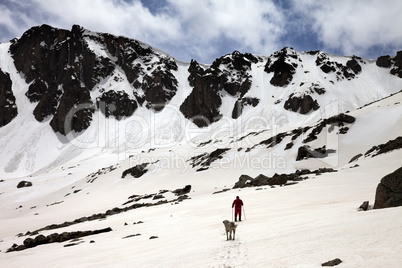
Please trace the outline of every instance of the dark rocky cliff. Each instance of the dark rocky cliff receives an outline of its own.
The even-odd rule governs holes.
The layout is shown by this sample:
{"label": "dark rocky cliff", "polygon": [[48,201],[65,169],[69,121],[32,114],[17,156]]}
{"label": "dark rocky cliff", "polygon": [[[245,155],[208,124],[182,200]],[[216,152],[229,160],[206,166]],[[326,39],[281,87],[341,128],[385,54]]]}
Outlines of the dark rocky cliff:
{"label": "dark rocky cliff", "polygon": [[18,113],[17,108],[15,101],[16,101],[15,97],[11,89],[12,85],[12,82],[8,73],[5,73],[0,70],[0,127],[7,125],[13,119],[14,119],[17,114]]}
{"label": "dark rocky cliff", "polygon": [[[251,64],[260,61],[257,57],[248,53],[244,54],[236,51],[231,54],[216,59],[210,67],[204,70],[197,62],[193,60],[190,65],[188,70],[190,74],[188,79],[190,84],[193,88],[193,90],[180,107],[180,111],[188,118],[199,127],[204,127],[220,119],[221,115],[219,109],[222,103],[221,95],[225,93],[238,97],[240,101],[250,88],[252,83],[252,77],[249,71],[251,68]],[[235,111],[233,117],[236,118],[240,115]]]}
{"label": "dark rocky cliff", "polygon": [[[79,132],[87,128],[90,124],[93,112],[102,105],[106,117],[112,115],[119,119],[124,116],[130,116],[134,112],[138,105],[147,101],[147,107],[160,111],[164,106],[175,94],[177,90],[177,81],[170,70],[177,70],[177,65],[171,57],[159,57],[159,61],[151,63],[156,54],[151,48],[131,39],[104,34],[86,35],[85,30],[79,26],[74,25],[71,31],[61,29],[57,29],[47,25],[34,27],[24,33],[22,37],[11,44],[10,49],[17,70],[25,75],[25,81],[31,84],[26,95],[31,102],[37,103],[34,113],[36,120],[41,121],[50,116],[52,118],[50,124],[55,132],[59,132],[65,135],[72,130]],[[138,90],[134,92],[136,99],[131,99],[125,94],[104,92],[95,105],[90,93],[99,82],[112,74],[118,66],[123,70],[129,82]],[[111,57],[97,56],[90,48],[86,39],[103,43]],[[146,73],[146,68],[155,69],[150,75]]]}

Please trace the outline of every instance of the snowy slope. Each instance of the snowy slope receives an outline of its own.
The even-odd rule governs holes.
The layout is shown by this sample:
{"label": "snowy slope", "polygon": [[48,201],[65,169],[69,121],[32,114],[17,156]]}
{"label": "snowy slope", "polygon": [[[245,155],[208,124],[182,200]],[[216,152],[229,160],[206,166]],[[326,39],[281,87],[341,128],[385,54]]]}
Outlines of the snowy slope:
{"label": "snowy slope", "polygon": [[[401,236],[400,222],[401,208],[363,211],[356,210],[362,202],[368,200],[373,204],[376,186],[382,177],[400,166],[401,150],[374,157],[366,156],[351,164],[346,163],[357,153],[364,153],[373,145],[384,142],[401,134],[401,93],[351,113],[357,119],[347,134],[339,136],[339,159],[338,172],[311,176],[306,180],[290,186],[272,188],[266,187],[231,190],[217,194],[212,193],[233,186],[240,174],[256,175],[260,173],[271,174],[275,169],[258,170],[254,166],[232,167],[234,153],[216,163],[208,170],[198,173],[186,163],[180,161],[208,148],[195,148],[188,145],[177,145],[144,153],[121,161],[116,161],[107,154],[82,161],[70,161],[69,165],[61,166],[29,178],[35,184],[32,188],[15,189],[19,179],[8,179],[1,183],[1,222],[0,247],[0,263],[2,267],[108,267],[228,267],[320,267],[321,263],[336,258],[343,260],[342,267],[397,267],[401,265],[400,250]],[[62,247],[70,242],[42,245],[20,252],[3,253],[14,243],[21,244],[26,237],[16,237],[17,234],[35,230],[50,224],[57,224],[119,207],[133,194],[145,195],[183,187],[191,183],[190,200],[137,209],[108,217],[103,220],[90,221],[40,233],[47,235],[56,232],[99,229],[111,226],[113,232],[86,237],[76,246]],[[246,221],[239,223],[236,240],[226,241],[222,220],[231,218],[231,201],[238,194],[245,202]],[[151,171],[136,179],[131,177],[121,178],[121,172],[130,166],[130,161],[140,161],[140,156],[144,161],[161,160]],[[90,170],[114,165],[117,169],[98,176],[92,183],[88,183]],[[318,160],[303,160],[299,165],[313,168]],[[380,123],[383,128],[382,135],[372,135]],[[287,157],[286,163],[293,166],[292,157]],[[175,198],[168,193],[164,195],[169,201]],[[392,123],[383,124],[390,117]],[[257,157],[261,157],[262,152],[256,152]],[[168,163],[174,157],[178,161]],[[155,201],[143,199],[146,203]],[[159,237],[150,240],[151,235]],[[321,166],[327,164],[322,159]],[[139,234],[129,238],[122,237]]]}

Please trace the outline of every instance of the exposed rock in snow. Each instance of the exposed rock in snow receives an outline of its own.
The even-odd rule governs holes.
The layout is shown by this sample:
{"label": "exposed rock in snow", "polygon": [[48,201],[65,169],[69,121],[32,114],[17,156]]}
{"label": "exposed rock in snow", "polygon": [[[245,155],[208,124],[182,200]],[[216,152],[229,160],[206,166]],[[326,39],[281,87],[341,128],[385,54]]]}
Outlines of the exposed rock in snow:
{"label": "exposed rock in snow", "polygon": [[133,167],[124,171],[121,176],[124,178],[129,174],[135,178],[138,178],[145,174],[148,171],[147,166],[150,164],[148,163],[142,163],[144,164],[140,164]]}
{"label": "exposed rock in snow", "polygon": [[18,183],[17,188],[30,187],[33,185],[32,182],[28,181],[22,181]]}
{"label": "exposed rock in snow", "polygon": [[107,91],[100,96],[97,100],[97,106],[102,112],[107,117],[112,115],[119,120],[123,117],[131,116],[137,108],[138,106],[135,100],[130,99],[127,93],[123,92]]}
{"label": "exposed rock in snow", "polygon": [[241,116],[243,110],[245,106],[250,105],[253,107],[256,107],[259,103],[261,101],[257,98],[249,97],[245,97],[243,98],[239,98],[236,102],[232,112],[232,118],[235,119],[236,119]]}
{"label": "exposed rock in snow", "polygon": [[0,68],[0,127],[7,125],[12,120],[17,116],[18,112],[17,107],[15,102],[16,100],[12,90],[12,82],[8,73],[4,73]]}
{"label": "exposed rock in snow", "polygon": [[342,264],[342,260],[338,258],[337,258],[335,259],[334,259],[330,261],[323,263],[322,266],[325,267],[325,266],[332,267],[340,264],[341,262]]}
{"label": "exposed rock in snow", "polygon": [[[222,116],[219,109],[222,104],[222,95],[224,91],[233,96],[237,96],[241,99],[250,89],[252,82],[252,77],[249,72],[251,69],[251,64],[260,61],[257,57],[248,53],[243,54],[236,51],[231,54],[227,55],[215,60],[211,66],[204,70],[196,61],[192,61],[188,69],[190,74],[188,78],[189,82],[193,89],[190,95],[188,96],[180,107],[180,111],[195,124],[199,127],[205,127],[219,120]],[[239,115],[236,111],[234,118]]]}
{"label": "exposed rock in snow", "polygon": [[371,155],[372,157],[385,153],[402,148],[402,136],[398,137],[396,139],[390,140],[384,144],[382,144],[374,146],[364,154],[367,156]]}
{"label": "exposed rock in snow", "polygon": [[392,68],[390,71],[390,73],[399,77],[402,78],[402,51],[398,51],[395,57],[391,57],[388,55],[384,56],[380,56],[376,61],[376,65],[380,67],[387,68]]}
{"label": "exposed rock in snow", "polygon": [[274,53],[268,60],[265,66],[264,71],[268,73],[274,73],[274,75],[270,81],[271,84],[275,86],[282,87],[287,86],[292,80],[298,66],[298,62],[301,62],[296,52],[291,48],[286,47],[279,51]]}
{"label": "exposed rock in snow", "polygon": [[352,79],[356,77],[361,71],[361,67],[359,63],[358,63],[356,59],[361,59],[357,57],[354,57],[350,60],[347,61],[346,66],[340,62],[332,61],[329,56],[325,53],[320,52],[318,53],[317,54],[316,63],[319,68],[325,73],[335,73],[338,81],[345,79],[351,80]]}
{"label": "exposed rock in snow", "polygon": [[306,114],[313,110],[318,110],[320,106],[319,105],[316,100],[315,100],[309,95],[298,96],[294,96],[292,93],[286,101],[283,107],[287,110],[290,110],[294,112],[298,112],[301,114]]}
{"label": "exposed rock in snow", "polygon": [[60,234],[56,233],[50,234],[52,235],[45,236],[41,234],[33,238],[26,238],[23,243],[23,245],[18,246],[14,246],[8,249],[7,252],[19,251],[35,247],[41,245],[52,243],[60,243],[66,241],[83,237],[93,235],[99,234],[112,231],[113,230],[109,227],[101,229],[90,231],[80,231],[68,232],[64,232]]}
{"label": "exposed rock in snow", "polygon": [[[54,131],[66,135],[72,130],[79,132],[88,128],[92,120],[92,115],[95,109],[93,105],[95,100],[90,98],[90,91],[94,89],[95,85],[110,76],[116,68],[121,68],[132,85],[131,90],[137,89],[142,91],[136,93],[138,103],[142,104],[144,100],[141,96],[145,93],[145,97],[148,107],[158,111],[162,110],[165,104],[170,101],[177,91],[177,81],[171,72],[178,69],[175,61],[168,57],[154,52],[151,47],[143,45],[137,41],[122,37],[117,37],[107,34],[96,34],[86,31],[82,27],[74,25],[71,31],[53,28],[47,25],[42,25],[26,31],[22,37],[10,46],[10,50],[14,59],[17,70],[23,73],[27,83],[34,81],[30,86],[27,95],[32,102],[38,102],[34,112],[36,120],[43,121],[48,115],[53,117],[50,123]],[[134,107],[129,107],[122,115],[131,114]],[[117,118],[121,116],[119,112],[115,112]]]}
{"label": "exposed rock in snow", "polygon": [[377,58],[376,63],[377,66],[385,68],[390,68],[392,64],[391,57],[388,55],[384,55],[386,56],[381,56]]}
{"label": "exposed rock in snow", "polygon": [[398,169],[382,178],[380,183],[378,184],[376,192],[375,197],[374,209],[386,208],[393,207],[402,206],[402,167]]}
{"label": "exposed rock in snow", "polygon": [[310,148],[310,146],[306,145],[299,147],[296,159],[296,161],[300,161],[304,159],[313,158],[324,158],[328,156],[329,154],[334,153],[337,151],[333,149],[326,149],[326,147],[325,145],[322,147],[314,149]]}

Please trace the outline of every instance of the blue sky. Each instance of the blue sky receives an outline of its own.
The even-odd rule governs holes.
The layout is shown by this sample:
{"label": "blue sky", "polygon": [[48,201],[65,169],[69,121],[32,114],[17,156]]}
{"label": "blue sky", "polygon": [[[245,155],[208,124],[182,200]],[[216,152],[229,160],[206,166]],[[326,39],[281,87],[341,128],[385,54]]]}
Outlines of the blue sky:
{"label": "blue sky", "polygon": [[330,53],[342,55],[356,55],[365,58],[376,58],[382,55],[395,55],[396,51],[402,50],[402,1],[398,0],[187,0],[14,0],[0,0],[0,42],[6,42],[15,37],[19,37],[30,27],[43,24],[70,30],[73,24],[78,24],[90,30],[110,33],[140,40],[168,53],[177,59],[189,62],[192,58],[203,63],[212,63],[214,59],[234,51],[247,52],[263,55],[268,55],[289,45],[299,51],[320,50]]}

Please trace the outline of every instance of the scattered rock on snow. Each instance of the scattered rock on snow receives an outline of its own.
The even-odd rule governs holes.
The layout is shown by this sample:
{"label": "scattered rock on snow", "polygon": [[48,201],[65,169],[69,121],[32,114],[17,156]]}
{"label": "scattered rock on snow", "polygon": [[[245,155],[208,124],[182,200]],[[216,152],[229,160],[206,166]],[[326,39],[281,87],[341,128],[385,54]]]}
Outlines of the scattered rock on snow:
{"label": "scattered rock on snow", "polygon": [[363,156],[361,153],[353,157],[352,158],[349,162],[350,163],[351,163],[357,160],[362,156]]}
{"label": "scattered rock on snow", "polygon": [[174,194],[176,194],[176,196],[184,195],[190,192],[191,190],[191,185],[187,185],[183,188],[180,188],[173,191]]}
{"label": "scattered rock on snow", "polygon": [[137,236],[138,236],[142,235],[138,233],[138,234],[129,235],[122,238],[123,239],[129,238]]}
{"label": "scattered rock on snow", "polygon": [[330,266],[330,267],[338,265],[343,262],[341,261],[343,260],[338,259],[340,258],[335,258],[337,259],[334,259],[330,261],[323,263],[322,266]]}
{"label": "scattered rock on snow", "polygon": [[219,191],[214,192],[211,194],[216,194],[225,192],[231,189],[227,188],[224,188],[226,189],[223,189]]}
{"label": "scattered rock on snow", "polygon": [[19,245],[14,245],[6,251],[7,252],[18,251],[38,246],[39,245],[51,243],[68,241],[68,240],[80,238],[86,236],[98,234],[112,231],[113,230],[109,227],[105,228],[91,231],[84,231],[66,232],[60,233],[62,234],[55,233],[45,236],[41,234],[33,238],[27,238],[23,241],[23,245],[17,246]]}
{"label": "scattered rock on snow", "polygon": [[124,178],[129,174],[135,178],[138,178],[145,174],[148,171],[147,166],[150,164],[148,163],[142,163],[144,164],[140,164],[133,167],[124,171],[122,174],[122,178]]}
{"label": "scattered rock on snow", "polygon": [[203,153],[199,155],[190,158],[188,161],[190,161],[193,168],[197,166],[199,166],[200,168],[196,170],[199,171],[207,170],[214,161],[218,160],[223,158],[223,155],[227,152],[225,151],[231,150],[228,148],[219,148],[210,153]]}
{"label": "scattered rock on snow", "polygon": [[18,183],[17,188],[30,187],[32,186],[32,182],[26,181],[22,181]]}
{"label": "scattered rock on snow", "polygon": [[325,145],[322,147],[314,149],[311,149],[310,146],[306,145],[304,146],[299,147],[298,152],[296,159],[296,161],[298,161],[309,158],[323,158],[327,157],[329,153],[335,153],[336,151],[337,150],[330,149],[326,149],[326,147]]}
{"label": "scattered rock on snow", "polygon": [[364,201],[359,208],[360,210],[367,211],[369,207],[369,201]]}
{"label": "scattered rock on snow", "polygon": [[70,243],[63,246],[65,247],[69,247],[78,245],[82,243],[84,243],[84,241],[78,241],[80,242],[72,243]]}

